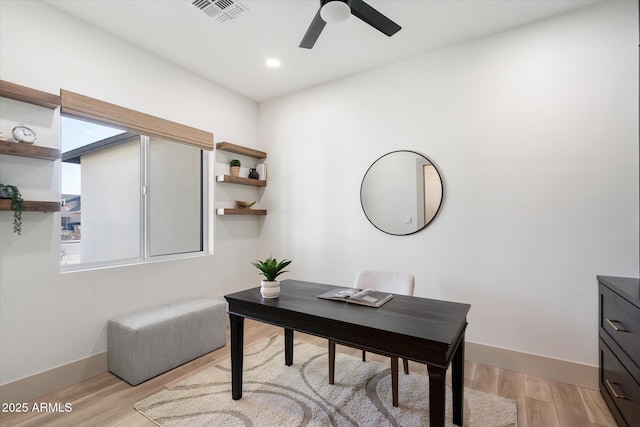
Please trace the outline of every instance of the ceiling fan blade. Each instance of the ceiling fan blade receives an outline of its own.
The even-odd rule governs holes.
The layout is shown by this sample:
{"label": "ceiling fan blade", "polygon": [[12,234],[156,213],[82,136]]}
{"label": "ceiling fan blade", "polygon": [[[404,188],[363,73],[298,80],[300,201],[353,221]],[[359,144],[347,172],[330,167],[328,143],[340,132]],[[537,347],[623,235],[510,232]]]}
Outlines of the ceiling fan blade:
{"label": "ceiling fan blade", "polygon": [[377,29],[388,36],[391,36],[400,30],[402,26],[400,26],[382,14],[362,0],[351,0],[351,13],[358,18]]}
{"label": "ceiling fan blade", "polygon": [[313,47],[326,24],[326,22],[321,18],[319,9],[314,18],[303,38],[299,46],[301,48],[311,49]]}

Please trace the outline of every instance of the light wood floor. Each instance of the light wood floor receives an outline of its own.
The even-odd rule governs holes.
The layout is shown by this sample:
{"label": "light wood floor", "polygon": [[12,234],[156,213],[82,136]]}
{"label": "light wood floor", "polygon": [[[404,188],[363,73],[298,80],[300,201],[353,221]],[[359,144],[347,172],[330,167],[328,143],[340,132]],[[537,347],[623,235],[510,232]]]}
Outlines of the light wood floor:
{"label": "light wood floor", "polygon": [[[52,413],[0,414],[0,426],[89,426],[154,427],[153,423],[135,411],[132,404],[165,388],[169,388],[197,370],[218,362],[229,355],[229,345],[137,386],[133,387],[110,373],[105,373],[36,400],[35,402],[69,403],[73,405],[70,413]],[[536,427],[573,426],[580,427],[617,426],[598,391],[588,389],[466,361],[465,368],[465,386],[492,394],[517,400],[518,411],[518,427]],[[245,326],[245,346],[276,333],[280,333],[283,329],[246,319]],[[295,339],[326,346],[326,340],[295,332]],[[426,366],[410,362],[410,372],[426,374]],[[387,364],[389,359],[368,353],[367,360],[378,360]],[[338,346],[338,351],[360,354],[358,350]]]}

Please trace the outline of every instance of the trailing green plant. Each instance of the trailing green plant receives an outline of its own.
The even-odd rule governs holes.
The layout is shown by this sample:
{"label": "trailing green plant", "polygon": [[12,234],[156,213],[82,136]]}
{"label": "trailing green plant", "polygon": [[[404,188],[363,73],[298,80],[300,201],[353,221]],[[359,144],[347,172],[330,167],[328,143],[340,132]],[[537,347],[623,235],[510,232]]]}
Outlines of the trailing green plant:
{"label": "trailing green plant", "polygon": [[274,258],[270,257],[263,261],[260,260],[250,263],[260,270],[260,274],[264,276],[267,281],[275,281],[278,276],[286,272],[284,269],[293,261],[284,259],[281,262]]}
{"label": "trailing green plant", "polygon": [[240,160],[236,159],[234,159],[230,161],[230,167],[240,167],[241,165],[241,164]]}
{"label": "trailing green plant", "polygon": [[4,191],[11,200],[12,200],[11,207],[14,212],[14,218],[13,227],[14,233],[20,235],[22,227],[22,213],[25,207],[25,203],[19,190],[16,186],[4,184],[0,184],[0,190]]}

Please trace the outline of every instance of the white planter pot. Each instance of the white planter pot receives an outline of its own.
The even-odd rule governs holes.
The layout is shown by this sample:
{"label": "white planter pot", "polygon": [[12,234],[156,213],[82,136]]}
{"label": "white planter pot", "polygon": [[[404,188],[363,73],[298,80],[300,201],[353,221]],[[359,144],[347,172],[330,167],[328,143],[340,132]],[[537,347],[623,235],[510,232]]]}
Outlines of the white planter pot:
{"label": "white planter pot", "polygon": [[271,281],[261,280],[261,287],[260,291],[263,298],[278,298],[280,291],[280,285],[279,281]]}

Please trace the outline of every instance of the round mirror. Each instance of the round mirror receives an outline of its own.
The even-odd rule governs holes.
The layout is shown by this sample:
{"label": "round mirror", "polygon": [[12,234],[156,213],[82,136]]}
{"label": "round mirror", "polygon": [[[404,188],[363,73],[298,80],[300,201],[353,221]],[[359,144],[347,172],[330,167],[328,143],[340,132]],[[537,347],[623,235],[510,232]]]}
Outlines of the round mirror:
{"label": "round mirror", "polygon": [[394,235],[407,235],[415,233],[428,225],[436,216],[442,203],[443,195],[443,184],[438,170],[428,158],[416,152],[404,150],[399,150],[384,155],[375,161],[366,172],[362,182],[360,194],[363,211],[370,222],[377,228],[386,233]]}

